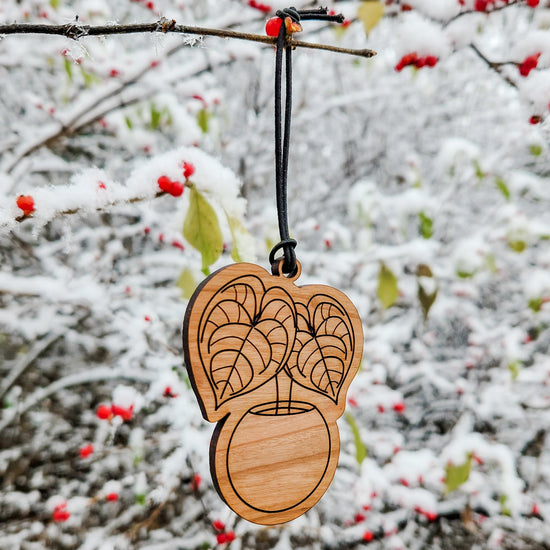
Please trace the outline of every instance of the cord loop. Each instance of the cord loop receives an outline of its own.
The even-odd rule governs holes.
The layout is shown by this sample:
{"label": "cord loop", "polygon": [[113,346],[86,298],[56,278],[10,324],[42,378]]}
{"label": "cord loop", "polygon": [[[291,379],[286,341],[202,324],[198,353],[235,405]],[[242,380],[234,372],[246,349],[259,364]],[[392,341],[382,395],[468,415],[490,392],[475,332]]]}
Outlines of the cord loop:
{"label": "cord loop", "polygon": [[[327,8],[319,8],[300,11],[293,7],[282,9],[275,13],[282,21],[277,38],[276,49],[275,76],[275,166],[276,196],[279,232],[281,241],[270,251],[269,260],[274,274],[287,276],[292,278],[298,273],[297,260],[295,250],[297,244],[296,240],[290,238],[288,224],[287,185],[288,168],[290,145],[290,134],[292,103],[292,45],[287,39],[287,32],[285,20],[288,16],[294,23],[298,23],[302,20],[318,20],[336,22],[343,22],[343,15],[330,15]],[[283,49],[285,53],[285,96],[284,129],[283,133],[282,97]],[[276,259],[275,254],[282,249],[283,256]]]}

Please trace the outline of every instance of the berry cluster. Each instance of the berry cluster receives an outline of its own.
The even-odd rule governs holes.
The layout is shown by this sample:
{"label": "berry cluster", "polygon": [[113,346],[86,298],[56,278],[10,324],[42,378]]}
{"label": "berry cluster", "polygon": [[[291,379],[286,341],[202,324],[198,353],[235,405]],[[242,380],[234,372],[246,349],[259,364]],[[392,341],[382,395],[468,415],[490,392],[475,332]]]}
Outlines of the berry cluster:
{"label": "berry cluster", "polygon": [[438,63],[439,59],[438,57],[431,55],[420,57],[416,52],[412,52],[403,56],[395,66],[395,70],[399,72],[405,67],[411,65],[419,69],[423,67],[434,67]]}
{"label": "berry cluster", "polygon": [[[176,180],[172,180],[167,176],[163,175],[158,178],[157,183],[160,189],[165,192],[175,197],[178,197],[182,195],[184,190],[185,184],[182,183]],[[183,172],[183,176],[187,182],[194,173],[195,169],[194,165],[188,162],[183,162],[182,166]]]}
{"label": "berry cluster", "polygon": [[216,520],[211,524],[217,533],[216,538],[218,544],[226,544],[230,543],[234,541],[236,537],[234,531],[225,531],[226,527],[224,523],[220,520]]}
{"label": "berry cluster", "polygon": [[[474,5],[474,11],[483,12],[491,11],[491,10],[500,5],[504,5],[508,4],[511,0],[475,0]],[[526,0],[526,4],[528,7],[535,8],[540,4],[540,0]],[[465,0],[458,0],[460,5],[465,5]]]}
{"label": "berry cluster", "polygon": [[248,6],[252,8],[256,9],[262,12],[263,13],[270,13],[272,10],[271,6],[268,5],[263,3],[258,2],[255,0],[249,0],[248,2]]}
{"label": "berry cluster", "polygon": [[115,416],[120,416],[124,421],[128,421],[132,419],[133,415],[133,405],[126,408],[113,404],[111,405],[101,405],[96,409],[96,414],[99,419],[106,420],[111,420]]}

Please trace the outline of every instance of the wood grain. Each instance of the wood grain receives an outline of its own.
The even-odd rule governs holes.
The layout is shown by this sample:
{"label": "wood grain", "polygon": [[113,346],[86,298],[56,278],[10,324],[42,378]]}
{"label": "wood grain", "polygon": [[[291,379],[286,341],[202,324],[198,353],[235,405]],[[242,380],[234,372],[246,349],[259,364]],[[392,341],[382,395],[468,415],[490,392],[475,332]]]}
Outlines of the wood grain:
{"label": "wood grain", "polygon": [[362,325],[355,307],[343,293],[331,287],[321,285],[295,286],[296,277],[274,276],[254,264],[235,264],[215,272],[198,287],[187,308],[183,329],[183,344],[187,369],[204,417],[211,422],[218,422],[211,441],[210,456],[212,476],[218,492],[234,511],[249,521],[269,525],[286,522],[299,516],[313,506],[326,491],[334,475],[339,455],[339,437],[336,421],[344,411],[347,390],[360,364],[363,345]]}

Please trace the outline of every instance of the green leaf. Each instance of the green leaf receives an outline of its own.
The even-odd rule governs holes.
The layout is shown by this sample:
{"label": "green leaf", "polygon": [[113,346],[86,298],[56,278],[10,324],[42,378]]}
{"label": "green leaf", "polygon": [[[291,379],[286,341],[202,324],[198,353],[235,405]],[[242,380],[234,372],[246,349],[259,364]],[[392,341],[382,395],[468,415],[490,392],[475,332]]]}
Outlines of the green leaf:
{"label": "green leaf", "polygon": [[510,192],[506,184],[502,178],[498,177],[496,179],[496,183],[497,187],[502,194],[506,199],[506,200],[510,200],[511,196]]}
{"label": "green leaf", "polygon": [[185,299],[189,299],[193,294],[198,284],[194,277],[192,271],[186,267],[182,272],[176,284],[182,291],[182,295]]}
{"label": "green leaf", "polygon": [[508,497],[507,495],[503,494],[501,494],[499,498],[499,502],[501,507],[501,512],[502,514],[507,516],[511,516],[511,511],[507,505]]}
{"label": "green leaf", "polygon": [[150,127],[152,130],[156,130],[160,125],[161,121],[161,117],[162,113],[158,110],[154,104],[151,104],[150,113],[151,119],[150,123]]}
{"label": "green leaf", "polygon": [[384,14],[384,5],[379,1],[367,0],[369,1],[363,1],[358,9],[357,16],[362,22],[366,33],[368,35],[372,29],[376,27]]}
{"label": "green leaf", "polygon": [[128,129],[132,130],[133,126],[133,124],[131,120],[128,116],[125,116],[125,122]]}
{"label": "green leaf", "polygon": [[80,66],[80,70],[83,78],[84,79],[85,87],[90,87],[95,83],[101,82],[100,81],[99,77],[98,77],[92,73],[85,71],[82,66]]}
{"label": "green leaf", "polygon": [[508,368],[511,374],[512,380],[516,380],[522,368],[522,365],[520,361],[514,361],[508,364]]}
{"label": "green leaf", "polygon": [[527,243],[525,241],[521,240],[509,240],[508,242],[509,248],[518,253],[524,252],[527,247]]}
{"label": "green leaf", "polygon": [[356,451],[356,460],[360,466],[363,461],[368,455],[367,449],[362,440],[360,434],[359,429],[356,422],[354,417],[350,412],[346,412],[345,418],[351,429],[353,434]]}
{"label": "green leaf", "polygon": [[193,185],[190,190],[189,207],[184,223],[183,230],[183,235],[189,244],[201,253],[202,259],[202,268],[203,272],[208,271],[208,267],[214,263],[222,253],[223,247],[223,239],[217,216],[214,210],[201,193]]}
{"label": "green leaf", "polygon": [[55,9],[57,9],[58,8],[60,4],[60,0],[50,0],[50,6]]}
{"label": "green leaf", "polygon": [[433,233],[433,220],[422,212],[419,213],[420,227],[420,234],[424,237],[422,238],[428,239],[432,237]]}
{"label": "green leaf", "polygon": [[544,302],[543,298],[533,298],[535,299],[530,299],[528,303],[528,307],[534,312],[536,313],[540,311]]}
{"label": "green leaf", "polygon": [[473,164],[477,178],[480,180],[481,180],[487,175],[483,171],[480,164],[479,163],[475,158],[473,161]]}
{"label": "green leaf", "polygon": [[473,278],[473,277],[475,273],[473,272],[469,272],[458,270],[456,273],[458,277],[462,279],[466,279]]}
{"label": "green leaf", "polygon": [[203,108],[197,114],[197,122],[203,133],[207,133],[209,128],[209,119],[210,121],[211,114],[207,109]]}
{"label": "green leaf", "polygon": [[529,151],[531,155],[535,156],[539,156],[542,154],[543,150],[542,146],[537,144],[533,144],[529,146]]}
{"label": "green leaf", "polygon": [[143,506],[144,505],[146,504],[146,495],[142,493],[143,494],[136,494],[135,497],[136,503]]}
{"label": "green leaf", "polygon": [[74,81],[73,80],[72,65],[70,61],[66,58],[64,58],[64,68],[70,82]]}
{"label": "green leaf", "polygon": [[397,299],[398,295],[398,291],[397,278],[389,268],[382,262],[381,264],[378,276],[378,282],[377,295],[384,309],[387,309],[393,305]]}
{"label": "green leaf", "polygon": [[447,463],[445,470],[445,486],[446,484],[445,493],[447,494],[455,490],[468,480],[471,471],[472,455],[469,453],[466,462],[460,465],[455,465],[451,463]]}

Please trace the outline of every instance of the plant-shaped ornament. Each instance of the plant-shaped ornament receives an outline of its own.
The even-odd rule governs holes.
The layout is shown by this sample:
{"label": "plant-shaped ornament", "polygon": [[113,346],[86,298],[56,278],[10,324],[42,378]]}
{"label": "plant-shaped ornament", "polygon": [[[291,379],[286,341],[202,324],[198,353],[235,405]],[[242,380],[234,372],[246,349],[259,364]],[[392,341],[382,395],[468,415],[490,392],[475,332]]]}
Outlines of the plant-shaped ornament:
{"label": "plant-shaped ornament", "polygon": [[347,389],[359,366],[363,344],[361,323],[355,307],[344,294],[328,286],[310,285],[299,287],[294,284],[299,272],[294,277],[274,276],[254,264],[236,264],[219,270],[204,281],[189,302],[184,324],[184,348],[188,371],[205,419],[217,423],[211,442],[210,457],[212,474],[218,492],[229,506],[244,519],[263,524],[276,524],[294,519],[315,504],[328,488],[336,469],[339,453],[339,436],[336,421],[344,412]]}
{"label": "plant-shaped ornament", "polygon": [[[294,519],[312,507],[326,491],[334,475],[339,455],[339,435],[336,421],[344,412],[347,389],[359,367],[363,346],[362,326],[357,311],[349,299],[337,289],[321,285],[295,286],[302,269],[293,250],[297,242],[289,238],[286,193],[291,101],[291,44],[287,33],[295,32],[301,19],[317,19],[343,22],[343,16],[328,15],[326,8],[299,11],[289,8],[276,13],[281,22],[278,28],[275,89],[277,207],[281,240],[270,253],[271,273],[255,265],[242,263],[225,267],[211,275],[197,288],[188,305],[183,326],[183,342],[186,364],[192,385],[206,419],[217,423],[210,445],[210,461],[213,480],[220,495],[233,510],[245,519],[262,524],[278,524]],[[286,51],[286,93],[284,137],[282,131],[282,51]],[[275,255],[282,248],[284,255],[276,260]]]}

